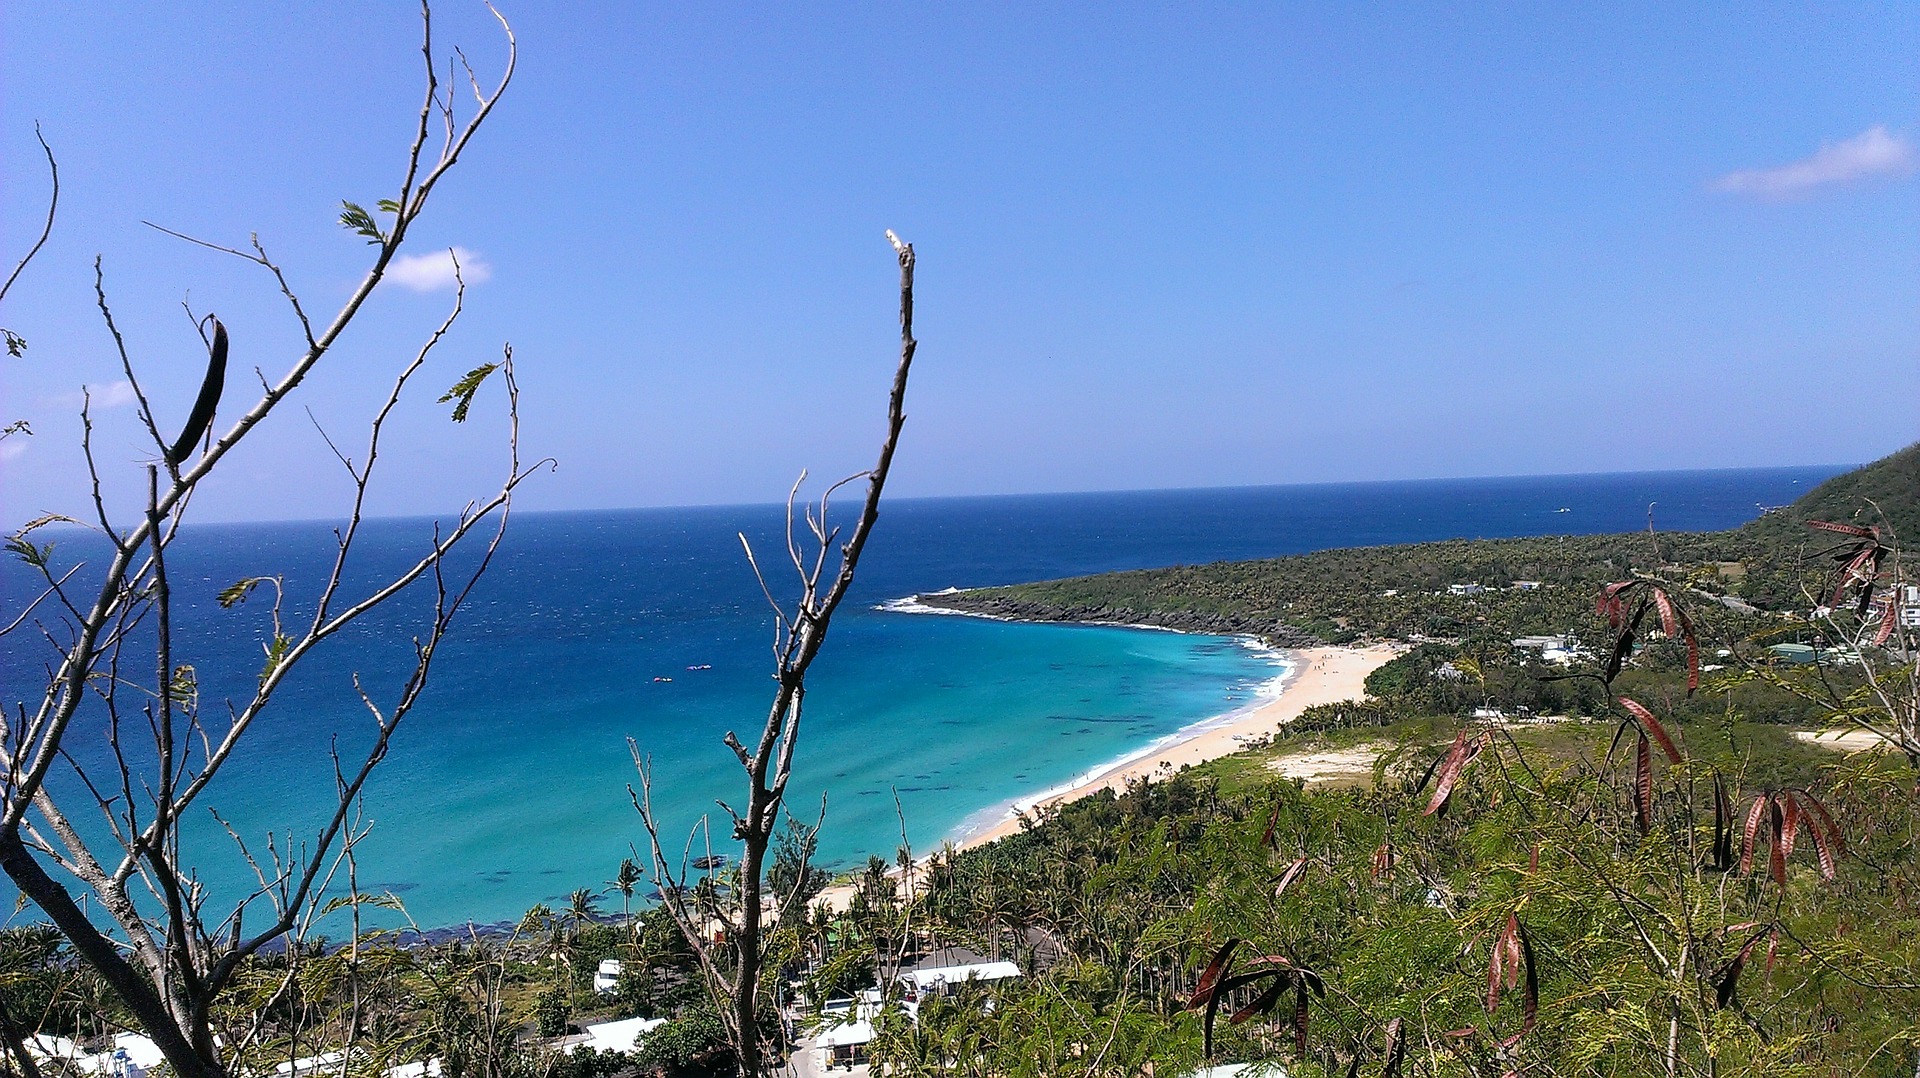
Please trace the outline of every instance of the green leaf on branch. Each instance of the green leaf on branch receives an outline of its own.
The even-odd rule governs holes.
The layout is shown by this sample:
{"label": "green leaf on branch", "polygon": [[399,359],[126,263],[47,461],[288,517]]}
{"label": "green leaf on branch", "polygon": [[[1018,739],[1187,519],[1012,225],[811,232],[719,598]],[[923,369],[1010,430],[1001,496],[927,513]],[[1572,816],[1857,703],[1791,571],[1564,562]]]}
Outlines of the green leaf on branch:
{"label": "green leaf on branch", "polygon": [[343,201],[343,210],[339,218],[340,224],[350,231],[367,238],[370,244],[384,244],[387,238],[372,215],[361,206],[350,201]]}
{"label": "green leaf on branch", "polygon": [[27,540],[22,532],[7,537],[5,541],[6,550],[31,567],[45,569],[54,547],[51,543],[38,547]]}
{"label": "green leaf on branch", "polygon": [[267,578],[261,577],[242,579],[222,590],[216,598],[222,608],[230,608],[246,600],[253,590]]}
{"label": "green leaf on branch", "polygon": [[192,665],[183,664],[175,667],[171,677],[168,692],[169,698],[176,703],[191,704],[197,699],[197,671]]}
{"label": "green leaf on branch", "polygon": [[438,399],[438,403],[456,402],[450,418],[457,423],[465,422],[473,398],[479,387],[501,365],[497,363],[487,363],[473,369],[452,386],[443,396]]}
{"label": "green leaf on branch", "polygon": [[401,901],[389,892],[382,892],[377,894],[365,893],[356,893],[337,896],[325,903],[319,912],[320,917],[341,909],[360,906],[370,906],[381,909],[396,910],[405,910]]}
{"label": "green leaf on branch", "polygon": [[[28,522],[6,538],[4,548],[29,566],[44,570],[49,562],[55,544],[49,543],[36,547],[28,538],[32,532],[41,527],[54,523],[79,524],[74,518],[57,513],[42,515]],[[14,434],[17,428],[24,430],[26,425],[24,420],[6,427],[6,434]],[[30,435],[30,430],[24,432]]]}
{"label": "green leaf on branch", "polygon": [[19,357],[23,355],[27,345],[26,339],[10,330],[0,328],[0,334],[4,334],[5,345],[8,355],[12,357]]}
{"label": "green leaf on branch", "polygon": [[292,638],[282,634],[276,634],[270,643],[262,646],[268,658],[259,677],[262,686],[284,662],[291,649]]}

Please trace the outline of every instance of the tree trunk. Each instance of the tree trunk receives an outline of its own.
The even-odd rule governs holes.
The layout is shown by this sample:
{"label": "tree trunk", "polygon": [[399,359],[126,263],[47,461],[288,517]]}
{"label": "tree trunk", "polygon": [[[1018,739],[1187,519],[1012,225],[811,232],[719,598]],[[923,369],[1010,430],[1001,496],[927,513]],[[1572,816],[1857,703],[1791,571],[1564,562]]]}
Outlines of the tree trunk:
{"label": "tree trunk", "polygon": [[740,876],[742,911],[741,937],[736,944],[736,1017],[740,1038],[738,1053],[741,1078],[761,1078],[761,1047],[758,1036],[758,981],[760,974],[759,942],[761,931],[760,875],[770,827],[764,827],[761,818],[767,814],[762,791],[756,790],[748,821],[750,835],[745,844]]}
{"label": "tree trunk", "polygon": [[163,1054],[179,1078],[227,1078],[216,1054],[201,1055],[186,1038],[167,1005],[109,941],[104,938],[59,883],[50,877],[33,858],[17,832],[0,832],[0,866],[17,887],[50,917],[84,959],[101,975]]}

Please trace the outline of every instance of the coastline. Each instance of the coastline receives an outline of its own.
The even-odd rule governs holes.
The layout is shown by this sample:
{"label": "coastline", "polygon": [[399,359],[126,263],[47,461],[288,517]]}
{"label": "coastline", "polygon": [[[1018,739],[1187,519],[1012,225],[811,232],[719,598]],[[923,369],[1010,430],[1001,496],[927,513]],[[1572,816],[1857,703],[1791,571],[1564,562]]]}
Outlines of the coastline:
{"label": "coastline", "polygon": [[[1217,730],[1230,727],[1239,732],[1241,720],[1275,702],[1303,667],[1297,650],[1271,647],[1243,634],[1234,637],[1241,646],[1272,657],[1280,673],[1259,686],[1253,702],[1191,722],[1185,726],[1104,761],[1065,782],[1043,790],[1008,798],[973,812],[944,836],[940,843],[966,849],[975,835],[1019,813],[1031,813],[1037,808],[1082,787],[1090,787],[1098,781],[1142,761],[1154,759],[1160,753]],[[1093,625],[1189,635],[1160,626],[1089,622],[1064,622],[1055,624]],[[1231,735],[1237,741],[1246,736],[1244,731]],[[952,614],[956,611],[938,608],[937,613]],[[990,620],[1011,620],[989,616]]]}
{"label": "coastline", "polygon": [[1400,652],[1394,645],[1377,644],[1362,648],[1325,646],[1285,651],[1290,668],[1279,691],[1263,703],[1215,722],[1198,724],[1191,735],[1104,770],[1069,789],[1053,791],[1032,801],[1029,808],[1022,802],[996,822],[954,842],[956,849],[971,849],[1021,831],[1021,807],[1030,818],[1046,809],[1108,789],[1120,792],[1129,783],[1240,752],[1248,739],[1266,736],[1311,706],[1364,698],[1366,676]]}
{"label": "coastline", "polygon": [[[1194,724],[1169,740],[1101,768],[1072,785],[984,810],[1003,810],[997,819],[945,842],[957,850],[971,849],[1020,832],[1023,819],[1034,819],[1048,809],[1108,789],[1121,792],[1129,782],[1152,779],[1194,765],[1242,751],[1250,739],[1267,736],[1311,706],[1365,698],[1365,677],[1405,650],[1403,645],[1380,643],[1362,647],[1324,645],[1280,650],[1288,668],[1276,692],[1259,704]],[[856,886],[840,882],[824,889],[814,900],[841,912],[849,905]],[[926,612],[960,616],[984,616],[935,607]],[[915,859],[923,865],[931,854]],[[901,871],[896,868],[888,874],[897,878]]]}

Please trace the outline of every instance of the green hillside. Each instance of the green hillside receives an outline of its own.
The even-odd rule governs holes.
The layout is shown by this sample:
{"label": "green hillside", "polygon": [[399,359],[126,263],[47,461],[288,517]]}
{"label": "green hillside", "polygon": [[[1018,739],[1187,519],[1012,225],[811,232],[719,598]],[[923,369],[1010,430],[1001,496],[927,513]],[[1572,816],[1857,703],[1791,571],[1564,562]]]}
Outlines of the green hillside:
{"label": "green hillside", "polygon": [[[1589,614],[1595,589],[1638,571],[1684,572],[1706,617],[1738,620],[1744,615],[1713,600],[1723,596],[1772,610],[1802,608],[1830,565],[1816,556],[1840,537],[1806,528],[1810,519],[1892,524],[1899,534],[1920,535],[1920,448],[1920,444],[1826,482],[1795,503],[1732,531],[1464,540],[1324,551],[1278,558],[1114,573],[930,596],[926,601],[954,609],[1027,619],[1151,624],[1183,630],[1264,634],[1281,644],[1342,643],[1369,637],[1498,637],[1568,630]],[[1538,589],[1516,590],[1514,581],[1540,581]],[[1483,589],[1470,595],[1453,594],[1453,585]]]}
{"label": "green hillside", "polygon": [[1888,527],[1895,538],[1920,540],[1920,442],[1878,461],[1828,480],[1786,508],[1764,515],[1738,530],[1770,547],[1793,548],[1807,539],[1807,520],[1827,520]]}

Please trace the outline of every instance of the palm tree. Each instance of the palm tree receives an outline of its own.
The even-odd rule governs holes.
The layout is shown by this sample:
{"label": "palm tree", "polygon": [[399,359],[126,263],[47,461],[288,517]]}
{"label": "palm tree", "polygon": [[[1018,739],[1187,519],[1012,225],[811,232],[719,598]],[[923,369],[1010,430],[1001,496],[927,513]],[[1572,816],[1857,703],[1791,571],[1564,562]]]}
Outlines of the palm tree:
{"label": "palm tree", "polygon": [[565,917],[568,923],[568,943],[573,944],[578,942],[582,925],[596,916],[594,905],[599,896],[598,892],[583,888],[573,891],[569,896],[569,904]]}
{"label": "palm tree", "polygon": [[624,858],[621,863],[615,878],[610,884],[623,896],[623,922],[630,924],[632,919],[630,905],[632,895],[636,885],[643,877],[643,873],[631,858]]}

